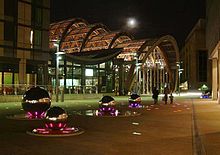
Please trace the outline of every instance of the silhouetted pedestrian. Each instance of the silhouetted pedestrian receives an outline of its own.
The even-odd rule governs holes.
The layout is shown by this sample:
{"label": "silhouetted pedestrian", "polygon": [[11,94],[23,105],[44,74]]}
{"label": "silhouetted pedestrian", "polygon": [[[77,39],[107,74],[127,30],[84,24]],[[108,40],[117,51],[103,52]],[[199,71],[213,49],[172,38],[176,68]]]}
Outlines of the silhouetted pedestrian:
{"label": "silhouetted pedestrian", "polygon": [[157,104],[158,103],[158,99],[159,91],[155,86],[152,91],[153,94],[152,97],[154,100],[154,104]]}
{"label": "silhouetted pedestrian", "polygon": [[165,103],[166,105],[167,103],[169,90],[166,86],[164,89],[164,97],[163,99]]}
{"label": "silhouetted pedestrian", "polygon": [[173,104],[174,95],[173,97],[172,92],[169,97],[170,99],[170,104]]}

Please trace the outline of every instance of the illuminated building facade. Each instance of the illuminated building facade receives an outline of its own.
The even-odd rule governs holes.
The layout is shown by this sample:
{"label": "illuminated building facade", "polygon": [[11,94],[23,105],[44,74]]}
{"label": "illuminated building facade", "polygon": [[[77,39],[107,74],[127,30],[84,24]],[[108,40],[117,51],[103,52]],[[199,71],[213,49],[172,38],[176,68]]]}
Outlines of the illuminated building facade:
{"label": "illuminated building facade", "polygon": [[23,85],[46,85],[48,81],[47,82],[48,69],[48,61],[50,57],[49,52],[48,43],[49,45],[48,32],[50,17],[50,0],[0,0],[0,90],[0,94],[16,94],[16,89]]}
{"label": "illuminated building facade", "polygon": [[[156,87],[162,91],[165,86],[169,87],[171,90],[175,90],[178,86],[178,69],[177,64],[179,61],[179,53],[176,41],[173,37],[169,35],[158,38],[149,39],[135,40],[132,36],[125,32],[111,31],[103,24],[89,24],[86,20],[75,18],[53,23],[50,26],[49,46],[52,52],[53,57],[55,57],[55,52],[62,51],[65,53],[59,61],[59,85],[70,92],[77,93],[107,92],[108,93],[115,92],[116,94],[123,95],[132,92],[137,92],[143,94],[151,93],[152,88]],[[49,73],[53,86],[56,80],[55,77],[56,71],[54,58],[49,64]],[[57,44],[60,46],[55,46]]]}
{"label": "illuminated building facade", "polygon": [[220,8],[220,1],[218,0],[214,0],[210,1],[206,0],[206,21],[207,19],[206,28],[206,46],[208,50],[209,54],[209,59],[213,60],[212,61],[212,98],[215,100],[219,99],[220,85],[219,86],[220,80],[220,37],[220,16],[219,12]]}
{"label": "illuminated building facade", "polygon": [[205,19],[199,19],[198,21],[191,31],[187,37],[185,41],[185,44],[181,51],[181,64],[183,69],[183,73],[181,76],[181,83],[187,84],[187,90],[197,90],[202,87],[200,86],[206,85],[210,90],[211,86],[211,64],[209,59],[208,58],[208,52],[206,48],[205,28]]}

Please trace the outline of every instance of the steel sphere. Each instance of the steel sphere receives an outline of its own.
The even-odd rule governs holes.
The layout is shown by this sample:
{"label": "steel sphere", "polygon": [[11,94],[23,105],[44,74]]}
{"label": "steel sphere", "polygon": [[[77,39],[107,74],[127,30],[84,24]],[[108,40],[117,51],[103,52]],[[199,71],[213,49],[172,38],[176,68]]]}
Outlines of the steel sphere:
{"label": "steel sphere", "polygon": [[25,92],[22,99],[22,108],[32,117],[39,117],[43,115],[46,111],[46,110],[50,108],[51,103],[51,99],[48,92],[44,89],[39,87],[33,87],[31,88]]}
{"label": "steel sphere", "polygon": [[115,101],[113,97],[109,96],[103,96],[101,100],[99,102],[100,105],[103,106],[115,106]]}
{"label": "steel sphere", "polygon": [[104,114],[109,114],[114,113],[116,109],[115,106],[115,101],[113,97],[109,96],[103,96],[103,97],[99,102],[99,112],[102,112]]}
{"label": "steel sphere", "polygon": [[141,97],[137,94],[131,94],[130,98],[129,99],[129,103],[136,102],[136,103],[140,103],[141,101]]}
{"label": "steel sphere", "polygon": [[45,120],[45,124],[46,128],[48,128],[54,130],[59,130],[66,127],[67,120],[68,116],[64,109],[60,108],[62,107],[54,106],[47,110]]}

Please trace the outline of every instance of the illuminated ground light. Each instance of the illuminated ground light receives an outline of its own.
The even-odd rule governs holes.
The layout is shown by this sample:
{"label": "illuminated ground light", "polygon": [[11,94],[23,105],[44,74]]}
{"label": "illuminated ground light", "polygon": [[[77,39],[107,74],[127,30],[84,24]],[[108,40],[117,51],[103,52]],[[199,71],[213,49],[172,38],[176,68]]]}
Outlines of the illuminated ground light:
{"label": "illuminated ground light", "polygon": [[51,108],[46,112],[45,122],[45,126],[44,128],[40,128],[34,129],[31,131],[27,131],[27,134],[37,136],[54,137],[72,136],[77,135],[84,133],[84,130],[80,129],[81,128],[69,127],[67,125],[67,120],[68,116],[67,113],[61,108],[56,106]]}
{"label": "illuminated ground light", "polygon": [[141,113],[133,111],[125,110],[115,110],[115,113],[110,113],[102,112],[99,110],[90,109],[88,110],[75,111],[72,113],[79,115],[91,116],[102,117],[124,117],[135,116],[139,116]]}
{"label": "illuminated ground light", "polygon": [[113,97],[109,96],[104,96],[99,102],[99,108],[97,109],[92,109],[77,111],[73,112],[73,113],[81,115],[92,116],[109,117],[118,117],[135,116],[140,115],[140,113],[133,111],[124,110],[120,109],[120,110],[116,108],[116,103]]}
{"label": "illuminated ground light", "polygon": [[139,108],[143,107],[141,104],[141,97],[140,96],[136,94],[132,94],[129,98],[129,107],[132,108]]}
{"label": "illuminated ground light", "polygon": [[96,109],[96,112],[95,112],[97,116],[103,116],[107,115],[114,116],[118,116],[119,115],[119,111],[117,110],[116,109],[116,108],[109,106],[102,106],[104,107],[100,107],[97,111]]}
{"label": "illuminated ground light", "polygon": [[51,99],[48,92],[44,89],[39,87],[33,87],[31,88],[25,92],[22,98],[22,107],[25,112],[26,112],[25,114],[21,114],[11,115],[6,118],[21,120],[30,120],[37,119],[35,120],[42,119],[45,117],[45,113],[50,107],[51,103]]}
{"label": "illuminated ground light", "polygon": [[208,94],[203,94],[199,97],[205,99],[211,98],[210,97],[210,95]]}

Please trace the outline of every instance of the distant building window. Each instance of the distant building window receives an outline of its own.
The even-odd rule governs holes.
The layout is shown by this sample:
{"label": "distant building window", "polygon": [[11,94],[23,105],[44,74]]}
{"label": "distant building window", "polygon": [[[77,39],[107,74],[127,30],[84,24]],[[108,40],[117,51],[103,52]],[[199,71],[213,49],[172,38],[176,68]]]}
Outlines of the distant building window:
{"label": "distant building window", "polygon": [[34,33],[34,47],[37,48],[41,48],[41,46],[42,42],[41,44],[42,38],[42,33],[41,35],[42,32],[38,30],[35,30]]}
{"label": "distant building window", "polygon": [[42,9],[40,8],[35,8],[35,22],[36,26],[41,26],[42,24]]}
{"label": "distant building window", "polygon": [[42,6],[43,4],[43,0],[32,0],[33,4],[35,5]]}
{"label": "distant building window", "polygon": [[15,32],[15,27],[13,22],[11,22],[5,21],[4,24],[4,40],[9,41],[13,41],[14,40]]}
{"label": "distant building window", "polygon": [[207,51],[204,51],[200,50],[199,52],[198,50],[197,57],[197,76],[198,82],[207,82],[207,67],[208,55]]}
{"label": "distant building window", "polygon": [[5,7],[4,12],[5,16],[7,16],[14,17],[17,13],[17,7],[18,5],[16,0],[5,0],[4,3],[4,9]]}
{"label": "distant building window", "polygon": [[34,1],[32,5],[32,25],[35,27],[41,27],[42,26],[43,12],[41,11],[43,11],[40,4],[36,3],[39,1]]}

